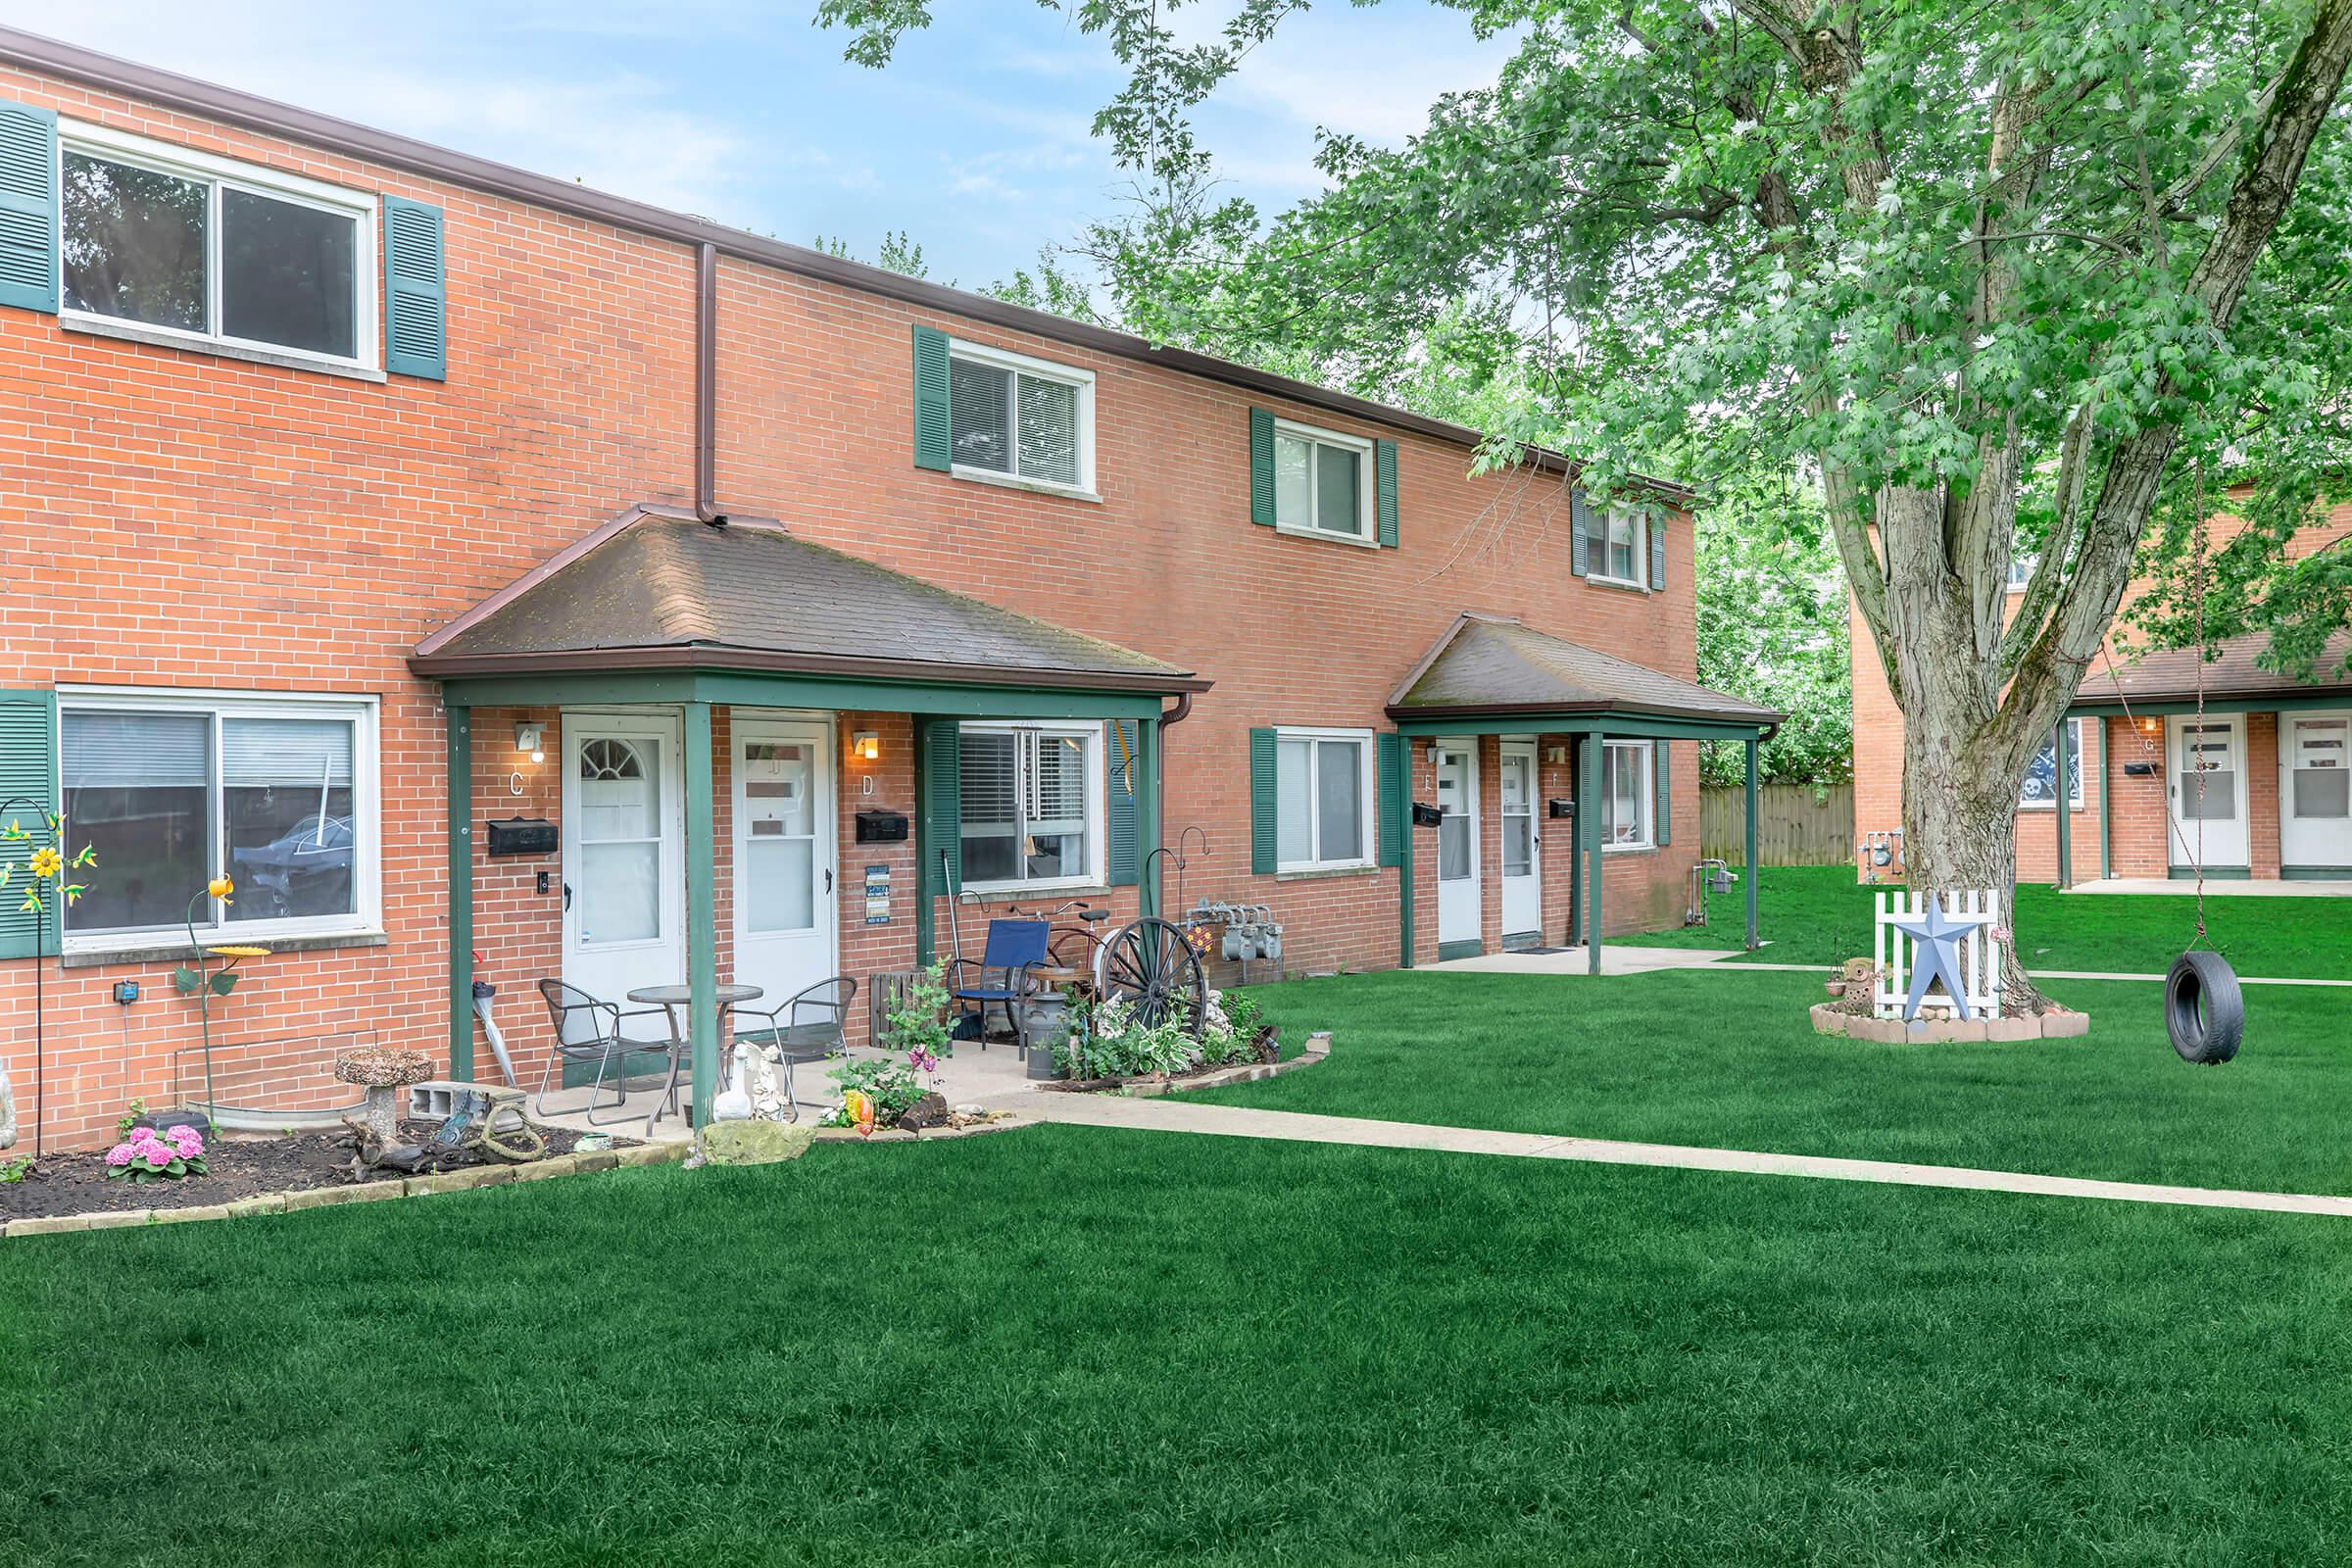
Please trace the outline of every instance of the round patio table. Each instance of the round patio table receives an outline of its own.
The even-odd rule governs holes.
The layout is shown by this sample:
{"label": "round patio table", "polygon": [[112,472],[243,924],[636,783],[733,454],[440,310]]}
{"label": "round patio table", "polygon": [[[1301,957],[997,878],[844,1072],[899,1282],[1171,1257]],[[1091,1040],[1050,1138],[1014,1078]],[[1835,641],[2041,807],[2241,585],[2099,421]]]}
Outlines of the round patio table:
{"label": "round patio table", "polygon": [[[670,1029],[669,1066],[662,1096],[658,1098],[647,1123],[647,1137],[651,1138],[663,1106],[673,1104],[682,1062],[689,1053],[687,1030],[681,1026],[681,1013],[693,1004],[693,987],[681,983],[637,988],[626,993],[628,1000],[642,1004],[662,1006]],[[733,1005],[762,998],[763,988],[743,984],[720,984],[715,989],[720,1034],[724,1038],[726,1014]]]}

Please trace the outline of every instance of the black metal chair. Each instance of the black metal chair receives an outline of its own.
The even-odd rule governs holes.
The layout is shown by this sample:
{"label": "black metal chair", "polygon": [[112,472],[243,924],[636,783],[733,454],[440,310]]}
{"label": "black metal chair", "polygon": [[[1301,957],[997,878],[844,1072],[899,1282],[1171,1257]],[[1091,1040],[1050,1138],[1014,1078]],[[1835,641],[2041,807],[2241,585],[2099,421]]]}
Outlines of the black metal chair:
{"label": "black metal chair", "polygon": [[[659,1007],[627,1010],[556,979],[543,977],[536,985],[549,1010],[557,1041],[533,1099],[532,1116],[544,1119],[544,1094],[559,1062],[597,1063],[585,1118],[593,1125],[608,1125],[630,1119],[623,1116],[600,1118],[593,1113],[609,1067],[614,1069],[615,1107],[625,1105],[627,1096],[625,1058],[634,1054],[671,1050],[666,1012]],[[624,1020],[647,1017],[663,1019],[661,1037],[654,1040],[629,1039],[624,1033]]]}
{"label": "black metal chair", "polygon": [[[1027,1046],[1021,1004],[1033,999],[1037,989],[1027,971],[1048,962],[1049,922],[1030,919],[993,919],[989,922],[982,959],[976,964],[958,957],[950,964],[946,980],[954,1002],[975,1004],[981,1022],[981,1047],[986,1050],[986,1017],[990,1004],[1002,1004],[1017,1047]],[[976,971],[976,978],[966,981],[966,974]]]}
{"label": "black metal chair", "polygon": [[756,1041],[764,1032],[767,1044],[778,1053],[793,1121],[797,1122],[800,1112],[791,1070],[797,1064],[818,1062],[847,1053],[846,1020],[858,986],[855,978],[836,976],[804,989],[771,1010],[738,1005],[733,1010],[736,1016],[766,1019],[765,1031],[747,1031]]}

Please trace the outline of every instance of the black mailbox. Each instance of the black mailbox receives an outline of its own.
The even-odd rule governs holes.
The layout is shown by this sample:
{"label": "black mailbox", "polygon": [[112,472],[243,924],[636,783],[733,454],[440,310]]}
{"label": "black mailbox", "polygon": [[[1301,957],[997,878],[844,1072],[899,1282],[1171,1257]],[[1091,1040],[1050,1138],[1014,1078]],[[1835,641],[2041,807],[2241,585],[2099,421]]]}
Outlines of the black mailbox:
{"label": "black mailbox", "polygon": [[2123,770],[2127,776],[2137,777],[2153,777],[2157,770],[2156,764],[2150,761],[2125,762]]}
{"label": "black mailbox", "polygon": [[903,843],[908,837],[908,817],[903,812],[882,809],[858,810],[856,820],[856,843]]}
{"label": "black mailbox", "polygon": [[1575,808],[1573,800],[1565,798],[1548,798],[1546,804],[1546,813],[1549,818],[1564,819],[1573,818],[1575,814]]}
{"label": "black mailbox", "polygon": [[555,854],[559,848],[558,826],[548,819],[517,817],[504,820],[491,819],[486,822],[488,837],[487,855],[491,858],[499,858]]}
{"label": "black mailbox", "polygon": [[1442,809],[1436,806],[1415,802],[1411,808],[1412,823],[1418,827],[1435,827],[1441,825],[1443,818]]}

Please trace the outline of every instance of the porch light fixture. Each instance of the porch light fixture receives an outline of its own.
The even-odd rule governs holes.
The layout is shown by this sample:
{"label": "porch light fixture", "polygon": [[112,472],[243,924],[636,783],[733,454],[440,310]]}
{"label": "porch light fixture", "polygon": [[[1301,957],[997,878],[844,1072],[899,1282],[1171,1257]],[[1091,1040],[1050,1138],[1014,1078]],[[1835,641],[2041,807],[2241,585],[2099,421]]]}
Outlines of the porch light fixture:
{"label": "porch light fixture", "polygon": [[544,741],[544,722],[517,722],[515,726],[515,743],[517,751],[528,753],[532,761],[536,763],[545,761]]}
{"label": "porch light fixture", "polygon": [[2143,732],[2151,735],[2157,733],[2160,727],[2160,721],[2155,715],[2143,716],[2139,723]]}
{"label": "porch light fixture", "polygon": [[855,732],[852,739],[852,755],[861,760],[872,761],[879,760],[879,733],[870,730]]}

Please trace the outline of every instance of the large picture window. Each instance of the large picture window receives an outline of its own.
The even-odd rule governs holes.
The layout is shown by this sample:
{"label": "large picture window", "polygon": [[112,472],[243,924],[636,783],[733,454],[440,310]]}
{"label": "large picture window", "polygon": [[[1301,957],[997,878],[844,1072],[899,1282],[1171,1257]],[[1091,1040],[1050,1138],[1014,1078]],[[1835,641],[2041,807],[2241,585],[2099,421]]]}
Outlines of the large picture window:
{"label": "large picture window", "polygon": [[95,849],[101,872],[63,919],[70,946],[131,946],[141,936],[182,931],[192,898],[219,874],[236,884],[231,900],[196,903],[197,936],[327,934],[370,930],[377,924],[373,704],[328,700],[191,699],[91,693],[65,696],[60,710],[61,784],[70,839]]}
{"label": "large picture window", "polygon": [[257,346],[356,365],[373,364],[373,200],[311,181],[93,127],[70,126],[61,140],[64,312],[225,343]]}
{"label": "large picture window", "polygon": [[1102,878],[1102,834],[1103,780],[1101,726],[966,725],[959,729],[961,878],[965,887],[981,891],[1099,883]]}
{"label": "large picture window", "polygon": [[[2054,732],[2043,741],[2030,763],[2021,787],[2019,805],[2022,809],[2051,809],[2056,798],[2056,737]],[[2082,719],[2070,719],[2068,782],[2067,796],[2071,809],[2082,809],[2084,804],[2082,766],[2085,724]]]}
{"label": "large picture window", "polygon": [[1604,848],[1615,850],[1644,849],[1652,846],[1652,780],[1653,743],[1646,741],[1607,741],[1602,747],[1602,839]]}
{"label": "large picture window", "polygon": [[1276,741],[1276,831],[1279,871],[1349,868],[1372,863],[1370,769],[1373,739],[1368,731],[1280,729]]}
{"label": "large picture window", "polygon": [[1093,376],[1087,372],[1004,352],[957,342],[950,350],[950,430],[953,466],[971,474],[1004,476],[1050,487],[1084,492],[1093,490]]}

